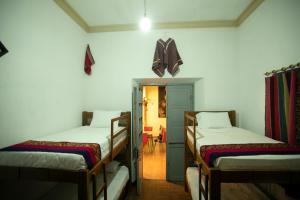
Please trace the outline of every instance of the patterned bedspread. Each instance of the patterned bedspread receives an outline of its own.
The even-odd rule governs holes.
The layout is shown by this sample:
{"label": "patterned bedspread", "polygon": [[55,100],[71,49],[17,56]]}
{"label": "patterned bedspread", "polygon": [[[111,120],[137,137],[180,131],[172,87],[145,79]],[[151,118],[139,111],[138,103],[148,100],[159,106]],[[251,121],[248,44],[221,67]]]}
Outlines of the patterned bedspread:
{"label": "patterned bedspread", "polygon": [[208,145],[204,145],[200,147],[200,154],[202,158],[208,166],[212,167],[215,160],[216,159],[220,157],[235,156],[259,155],[279,155],[296,154],[300,154],[300,146],[280,143],[252,143],[250,144],[230,144]]}
{"label": "patterned bedspread", "polygon": [[82,155],[84,158],[86,162],[88,169],[91,169],[97,162],[101,160],[101,154],[100,145],[96,143],[84,143],[62,142],[39,141],[37,141],[30,140],[25,142],[14,145],[1,149],[0,150],[1,151],[17,151],[38,152],[45,152],[64,153],[68,153]]}

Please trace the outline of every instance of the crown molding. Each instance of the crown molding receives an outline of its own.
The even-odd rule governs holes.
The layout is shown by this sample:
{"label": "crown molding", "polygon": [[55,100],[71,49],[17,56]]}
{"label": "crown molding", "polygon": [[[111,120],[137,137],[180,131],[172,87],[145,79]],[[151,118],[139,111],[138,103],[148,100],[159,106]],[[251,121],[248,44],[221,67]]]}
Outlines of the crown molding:
{"label": "crown molding", "polygon": [[[176,22],[155,23],[152,25],[152,29],[169,29],[192,28],[206,28],[229,27],[239,27],[255,10],[264,0],[253,0],[238,17],[237,19],[233,20],[210,20],[198,21]],[[88,33],[108,32],[131,31],[139,30],[138,24],[123,24],[109,25],[89,26],[83,18],[68,4],[66,0],[54,0],[56,4],[64,10],[66,14],[70,16],[80,27]]]}
{"label": "crown molding", "polygon": [[[224,27],[236,27],[236,21],[234,20],[212,20],[210,21],[199,21],[179,22],[173,22],[159,23],[155,23],[152,25],[152,29],[170,29],[191,28],[199,28]],[[139,30],[138,24],[128,24],[120,25],[122,24],[118,25],[109,25],[93,26],[89,27],[87,31],[88,33],[107,32],[129,31],[131,31]]]}
{"label": "crown molding", "polygon": [[64,0],[54,0],[55,3],[68,15],[84,30],[87,32],[88,32],[89,26],[77,12]]}
{"label": "crown molding", "polygon": [[196,21],[178,22],[174,22],[158,23],[154,23],[153,25],[153,29],[169,29],[188,28],[201,28],[220,27],[235,27],[236,25],[235,20],[206,20],[204,21]]}
{"label": "crown molding", "polygon": [[95,26],[91,26],[88,28],[87,33],[91,33],[104,32],[112,32],[127,31],[131,31],[138,30],[139,28],[137,24],[119,24],[115,25],[105,25]]}
{"label": "crown molding", "polygon": [[240,15],[236,20],[237,26],[239,26],[249,17],[264,0],[253,0]]}

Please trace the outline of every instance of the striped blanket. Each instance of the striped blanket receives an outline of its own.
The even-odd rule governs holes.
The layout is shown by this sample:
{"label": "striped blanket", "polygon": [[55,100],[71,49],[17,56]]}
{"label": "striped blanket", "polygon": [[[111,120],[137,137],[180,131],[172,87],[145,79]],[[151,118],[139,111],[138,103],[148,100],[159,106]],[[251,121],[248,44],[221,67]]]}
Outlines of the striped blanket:
{"label": "striped blanket", "polygon": [[250,144],[230,144],[208,145],[204,145],[200,147],[200,154],[205,163],[209,166],[212,167],[215,160],[220,157],[234,156],[261,155],[279,155],[296,154],[300,154],[300,146],[280,143],[255,143]]}
{"label": "striped blanket", "polygon": [[101,160],[101,154],[100,145],[96,143],[83,143],[61,142],[39,141],[37,141],[30,140],[25,142],[17,144],[1,149],[0,150],[1,151],[9,151],[42,152],[66,153],[82,155],[84,158],[86,162],[88,169],[91,169],[97,162]]}

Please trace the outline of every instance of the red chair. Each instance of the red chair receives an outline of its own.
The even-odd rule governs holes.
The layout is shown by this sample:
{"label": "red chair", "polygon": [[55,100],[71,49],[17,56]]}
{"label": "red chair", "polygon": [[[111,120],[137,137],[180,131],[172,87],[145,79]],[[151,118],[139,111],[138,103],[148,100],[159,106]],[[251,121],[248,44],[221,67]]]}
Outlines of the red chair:
{"label": "red chair", "polygon": [[147,133],[143,133],[143,135],[142,139],[143,145],[146,145],[148,142],[148,138]]}
{"label": "red chair", "polygon": [[153,128],[152,126],[146,126],[144,127],[143,140],[143,145],[147,144],[148,148],[148,152],[153,152],[155,147],[155,144],[154,144],[152,132]]}
{"label": "red chair", "polygon": [[149,132],[151,132],[153,128],[154,127],[149,126],[145,126],[144,129],[144,131]]}
{"label": "red chair", "polygon": [[162,143],[165,143],[166,141],[166,128],[162,128]]}
{"label": "red chair", "polygon": [[144,127],[143,140],[143,145],[147,144],[148,142],[149,134],[153,134],[151,133],[153,129],[151,126],[146,126]]}

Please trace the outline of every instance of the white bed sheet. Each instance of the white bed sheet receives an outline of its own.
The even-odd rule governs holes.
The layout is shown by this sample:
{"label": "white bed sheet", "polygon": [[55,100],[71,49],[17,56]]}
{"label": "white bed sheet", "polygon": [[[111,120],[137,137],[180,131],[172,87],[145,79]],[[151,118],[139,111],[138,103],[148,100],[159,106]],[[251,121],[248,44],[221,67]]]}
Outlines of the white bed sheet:
{"label": "white bed sheet", "polygon": [[[106,173],[107,177],[108,188],[107,189],[107,194],[108,200],[114,200],[118,199],[129,178],[129,171],[127,167],[125,166],[120,166],[116,172],[114,173]],[[76,184],[66,183],[59,183],[56,187],[52,189],[50,193],[49,193],[40,199],[43,200],[76,200],[78,199],[77,194],[78,190],[78,186]],[[98,189],[102,186],[103,182],[103,174],[102,172],[96,176],[96,188]],[[90,195],[89,196],[89,200],[92,200],[92,182],[90,182],[88,189]],[[103,200],[104,198],[104,193],[102,192],[100,196],[96,199],[99,200]]]}
{"label": "white bed sheet", "polygon": [[[187,181],[191,191],[190,192],[193,200],[199,200],[199,171],[197,167],[188,167],[186,171],[186,175]],[[201,181],[203,186],[205,187],[204,180],[202,177]],[[204,197],[202,193],[202,198],[200,199],[204,199]]]}
{"label": "white bed sheet", "polygon": [[[300,154],[295,155],[266,155],[244,156],[238,156],[220,157],[214,161],[214,166],[219,168],[223,170],[230,170],[228,169],[236,170],[240,169],[267,170],[269,169],[298,170],[300,169]],[[215,129],[196,129],[197,134],[196,137],[196,148],[199,153],[200,148],[202,145],[223,144],[233,144],[256,143],[280,143],[280,142],[252,132],[236,127],[231,128]],[[193,139],[192,134],[188,132],[188,140],[193,143]],[[192,130],[192,127],[188,127]]]}
{"label": "white bed sheet", "polygon": [[[118,200],[124,187],[125,187],[127,182],[129,179],[129,171],[127,167],[125,166],[121,166],[116,173],[117,174],[111,174],[107,173],[108,186],[107,191],[107,199],[110,200]],[[97,199],[99,200],[103,200],[104,198],[103,194],[101,194],[100,198]]]}
{"label": "white bed sheet", "polygon": [[[33,167],[38,168],[64,169],[69,170],[75,170],[86,169],[87,167],[86,163],[83,156],[75,154],[63,153],[41,152],[0,152],[0,165],[5,166]],[[59,133],[33,139],[39,141],[69,142],[92,143],[98,143],[101,148],[101,158],[105,158],[109,154],[110,148],[110,128],[95,128],[88,126],[83,126],[76,128]],[[114,146],[118,145],[122,141],[126,138],[127,134],[126,131],[116,137],[115,141]],[[124,127],[120,127],[114,131],[116,133]]]}

